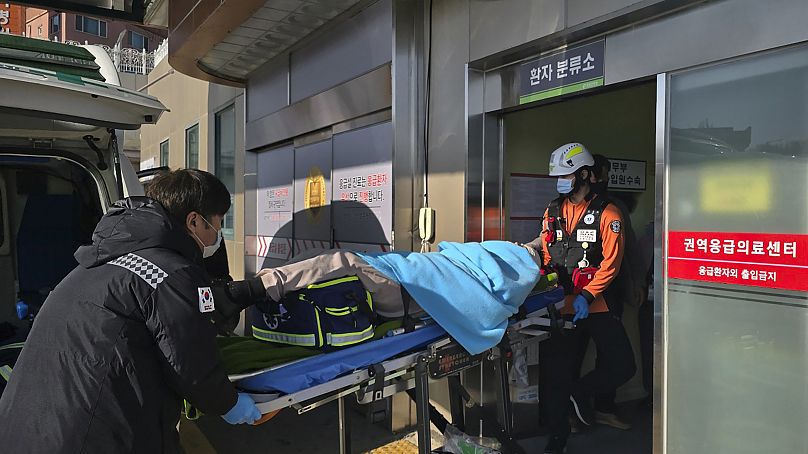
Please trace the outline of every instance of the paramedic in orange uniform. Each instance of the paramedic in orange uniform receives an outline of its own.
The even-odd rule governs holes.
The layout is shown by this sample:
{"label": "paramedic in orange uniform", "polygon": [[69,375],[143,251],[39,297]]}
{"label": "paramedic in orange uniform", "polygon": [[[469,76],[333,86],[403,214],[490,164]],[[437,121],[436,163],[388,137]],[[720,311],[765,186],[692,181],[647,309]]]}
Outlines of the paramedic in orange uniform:
{"label": "paramedic in orange uniform", "polygon": [[[581,143],[568,143],[555,150],[550,159],[550,176],[558,177],[557,187],[560,197],[552,202],[545,213],[540,236],[526,245],[542,252],[545,266],[556,271],[566,294],[566,304],[562,310],[565,318],[576,324],[575,330],[567,335],[557,335],[540,344],[542,358],[540,362],[544,379],[545,413],[550,430],[550,437],[544,452],[550,454],[563,453],[570,431],[568,418],[571,402],[574,413],[584,424],[590,425],[594,418],[591,401],[593,395],[614,391],[634,375],[635,369],[633,354],[627,335],[619,318],[610,313],[603,294],[619,272],[622,259],[624,242],[621,217],[618,209],[605,198],[600,198],[589,188],[594,159]],[[582,335],[594,340],[597,350],[596,368],[572,384],[578,340]]]}

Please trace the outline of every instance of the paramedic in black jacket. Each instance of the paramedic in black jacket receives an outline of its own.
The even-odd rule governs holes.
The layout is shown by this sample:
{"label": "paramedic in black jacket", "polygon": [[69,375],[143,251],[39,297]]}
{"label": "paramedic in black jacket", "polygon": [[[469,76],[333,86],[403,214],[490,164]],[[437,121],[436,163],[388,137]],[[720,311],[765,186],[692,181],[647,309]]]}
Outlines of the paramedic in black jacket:
{"label": "paramedic in black jacket", "polygon": [[93,244],[80,247],[75,255],[79,264],[49,295],[38,315],[0,403],[0,450],[16,453],[181,453],[177,429],[183,397],[204,413],[222,415],[230,423],[252,423],[261,416],[250,396],[237,393],[221,366],[215,340],[215,331],[206,313],[214,308],[208,277],[201,265],[203,256],[210,256],[221,242],[220,228],[223,216],[230,206],[230,196],[224,185],[210,173],[186,168],[158,176],[150,185],[146,197],[133,197],[117,202],[100,221],[93,234]]}

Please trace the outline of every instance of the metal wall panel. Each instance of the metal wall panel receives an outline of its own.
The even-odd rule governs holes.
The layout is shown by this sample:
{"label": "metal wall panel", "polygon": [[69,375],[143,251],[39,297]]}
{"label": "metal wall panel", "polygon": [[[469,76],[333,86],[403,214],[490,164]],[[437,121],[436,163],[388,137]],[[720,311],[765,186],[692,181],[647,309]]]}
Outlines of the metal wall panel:
{"label": "metal wall panel", "polygon": [[294,161],[294,151],[292,144],[270,151],[257,154],[258,165],[256,195],[256,234],[262,236],[292,238],[293,233],[292,222],[292,216],[295,210],[294,197],[293,178],[295,168]]}
{"label": "metal wall panel", "polygon": [[566,9],[567,15],[566,26],[570,27],[608,14],[612,14],[630,6],[642,2],[641,0],[566,0]]}
{"label": "metal wall panel", "polygon": [[380,0],[323,36],[316,39],[301,50],[292,53],[290,69],[291,81],[291,102],[293,103],[333,87],[391,61],[392,45],[392,0]]}
{"label": "metal wall panel", "polygon": [[483,106],[484,72],[467,69],[466,87],[467,137],[466,199],[466,227],[465,241],[483,241],[483,194],[485,186],[483,181],[485,168],[483,156],[484,133],[483,120]]}
{"label": "metal wall panel", "polygon": [[288,58],[281,57],[274,59],[253,73],[247,83],[247,122],[251,122],[286,107],[289,103],[289,75]]}
{"label": "metal wall panel", "polygon": [[392,126],[390,122],[388,122],[333,135],[333,215],[334,241],[339,242],[367,243],[376,244],[390,244],[392,240],[393,204],[392,175]]}
{"label": "metal wall panel", "polygon": [[245,152],[244,189],[244,225],[245,253],[244,258],[245,272],[245,276],[254,274],[257,270],[256,268],[255,257],[249,254],[251,248],[248,242],[248,238],[255,236],[257,227],[256,224],[256,210],[255,201],[257,182],[257,153]]}
{"label": "metal wall panel", "polygon": [[502,166],[503,154],[502,129],[499,116],[487,114],[483,116],[483,133],[484,137],[483,146],[483,240],[497,240],[504,239],[502,220],[503,164]]}
{"label": "metal wall panel", "polygon": [[705,4],[666,18],[641,25],[608,36],[606,41],[605,82],[611,84],[697,65],[798,42],[808,40],[808,29],[805,25],[805,19],[808,15],[808,3],[804,0],[780,0],[775,3],[752,0],[732,0]]}
{"label": "metal wall panel", "polygon": [[487,56],[551,34],[563,29],[565,25],[565,0],[469,0],[470,59],[477,60]]}
{"label": "metal wall panel", "polygon": [[668,202],[668,194],[667,187],[669,180],[667,169],[667,124],[669,112],[668,74],[659,74],[656,79],[657,90],[656,97],[655,124],[655,197],[653,277],[654,286],[652,294],[648,296],[653,300],[646,302],[653,304],[653,330],[654,334],[653,349],[653,389],[652,393],[653,407],[653,454],[663,454],[665,447],[665,396],[664,392],[667,363],[665,352],[665,340],[667,336],[665,329],[665,311],[664,290],[667,284],[666,280],[665,259],[667,255],[665,233],[668,229],[667,224],[666,206]]}
{"label": "metal wall panel", "polygon": [[429,149],[429,181],[430,205],[437,211],[436,226],[436,240],[462,241],[465,233],[463,218],[465,202],[466,142],[466,120],[464,72],[461,68],[469,61],[468,46],[468,0],[440,0],[433,3],[433,15],[432,52]]}
{"label": "metal wall panel", "polygon": [[422,94],[425,82],[424,51],[424,6],[410,0],[395,0],[393,7],[394,33],[392,71],[392,120],[394,140],[393,144],[394,212],[394,230],[393,247],[398,250],[416,250],[417,210],[421,205],[423,190],[423,158],[424,154],[423,123],[425,104]]}
{"label": "metal wall panel", "polygon": [[484,85],[484,112],[490,112],[502,109],[502,73],[497,71],[485,72]]}
{"label": "metal wall panel", "polygon": [[391,87],[390,66],[385,65],[371,72],[319,94],[291,105],[277,112],[247,123],[245,142],[247,150],[253,150],[297,137],[301,135],[391,107]]}

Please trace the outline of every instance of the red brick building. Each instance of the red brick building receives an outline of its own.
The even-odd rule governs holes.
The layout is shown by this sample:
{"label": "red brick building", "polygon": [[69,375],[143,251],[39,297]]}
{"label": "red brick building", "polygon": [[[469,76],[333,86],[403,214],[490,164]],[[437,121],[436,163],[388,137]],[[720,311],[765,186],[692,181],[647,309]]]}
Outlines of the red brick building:
{"label": "red brick building", "polygon": [[21,35],[25,28],[25,7],[4,2],[0,2],[0,32],[16,35]]}
{"label": "red brick building", "polygon": [[121,34],[121,47],[126,48],[145,49],[152,52],[168,34],[165,30],[150,28],[127,22],[115,21],[76,14],[30,7],[25,7],[25,34],[30,37],[43,39],[56,40],[61,42],[70,41],[92,44],[102,44],[113,47]]}

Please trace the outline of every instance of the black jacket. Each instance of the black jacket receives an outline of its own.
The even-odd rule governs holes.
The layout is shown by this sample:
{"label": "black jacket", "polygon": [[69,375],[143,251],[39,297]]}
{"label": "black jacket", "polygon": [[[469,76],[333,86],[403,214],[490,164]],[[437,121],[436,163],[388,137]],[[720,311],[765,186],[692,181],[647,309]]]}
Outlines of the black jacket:
{"label": "black jacket", "polygon": [[214,330],[206,314],[200,313],[200,290],[210,285],[202,266],[199,248],[183,227],[174,225],[160,205],[146,197],[136,197],[117,202],[100,221],[93,235],[93,245],[79,247],[75,255],[79,264],[49,295],[37,317],[0,403],[0,450],[16,453],[144,453],[181,452],[176,427],[183,397],[206,414],[224,414],[235,404],[237,395],[220,364]]}

